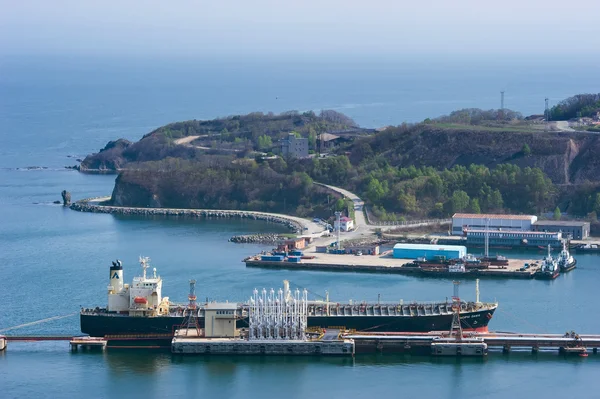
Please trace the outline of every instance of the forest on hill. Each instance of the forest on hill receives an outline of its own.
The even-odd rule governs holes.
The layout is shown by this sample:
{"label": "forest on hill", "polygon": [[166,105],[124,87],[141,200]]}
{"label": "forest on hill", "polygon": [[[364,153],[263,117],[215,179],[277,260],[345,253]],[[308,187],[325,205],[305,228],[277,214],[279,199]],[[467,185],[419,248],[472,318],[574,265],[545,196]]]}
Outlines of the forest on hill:
{"label": "forest on hill", "polygon": [[[416,124],[402,124],[377,131],[361,129],[349,118],[335,111],[271,114],[255,113],[206,121],[192,121],[173,123],[154,130],[135,144],[122,139],[111,142],[99,153],[88,156],[81,165],[81,171],[94,169],[120,171],[113,194],[113,202],[121,205],[247,209],[308,215],[331,212],[344,203],[333,205],[313,181],[336,185],[358,193],[377,217],[386,220],[423,217],[445,217],[459,211],[484,212],[540,213],[552,211],[557,207],[573,215],[593,217],[600,209],[600,139],[599,135],[580,132],[549,132],[541,130],[534,122],[511,110],[464,109]],[[361,132],[341,141],[324,156],[316,154],[306,159],[274,157],[271,153],[279,139],[292,132],[309,140],[311,151],[317,149],[316,136],[322,132]],[[188,138],[183,146],[178,140]]]}

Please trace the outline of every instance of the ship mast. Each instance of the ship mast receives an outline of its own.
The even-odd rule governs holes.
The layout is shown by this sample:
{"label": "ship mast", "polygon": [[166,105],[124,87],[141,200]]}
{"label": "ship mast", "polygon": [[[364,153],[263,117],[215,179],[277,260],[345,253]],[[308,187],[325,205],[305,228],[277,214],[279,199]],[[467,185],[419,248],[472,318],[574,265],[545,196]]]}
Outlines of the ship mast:
{"label": "ship mast", "polygon": [[460,314],[461,304],[459,296],[459,289],[460,281],[453,281],[454,287],[454,294],[452,298],[452,303],[453,317],[450,330],[450,336],[455,336],[457,341],[462,341],[463,332],[460,319]]}
{"label": "ship mast", "polygon": [[188,309],[188,313],[185,324],[186,326],[186,336],[192,329],[196,329],[196,336],[200,338],[200,334],[199,327],[197,317],[197,308],[195,288],[196,280],[190,280],[189,282],[190,286],[189,295],[188,294],[189,303],[187,307]]}

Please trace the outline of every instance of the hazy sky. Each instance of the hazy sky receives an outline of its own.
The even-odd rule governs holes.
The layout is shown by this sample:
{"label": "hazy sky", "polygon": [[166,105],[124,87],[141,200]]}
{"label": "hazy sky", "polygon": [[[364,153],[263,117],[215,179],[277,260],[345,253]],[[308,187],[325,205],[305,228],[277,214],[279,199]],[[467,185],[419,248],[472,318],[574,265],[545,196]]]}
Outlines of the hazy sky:
{"label": "hazy sky", "polygon": [[42,53],[116,55],[183,55],[190,56],[220,54],[326,54],[385,55],[422,53],[469,54],[493,53],[502,54],[597,53],[600,49],[600,0],[506,0],[500,1],[478,0],[280,0],[195,0],[0,0],[0,54],[38,54]]}

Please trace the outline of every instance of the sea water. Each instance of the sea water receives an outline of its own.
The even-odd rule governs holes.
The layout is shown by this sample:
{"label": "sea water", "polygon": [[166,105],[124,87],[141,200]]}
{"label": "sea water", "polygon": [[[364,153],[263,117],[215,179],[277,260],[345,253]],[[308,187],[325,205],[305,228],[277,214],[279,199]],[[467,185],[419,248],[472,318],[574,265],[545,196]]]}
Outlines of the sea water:
{"label": "sea water", "polygon": [[[308,288],[312,298],[329,292],[332,301],[362,300],[375,301],[380,294],[382,301],[442,300],[452,295],[452,282],[447,279],[427,279],[389,275],[246,269],[241,260],[270,246],[228,243],[231,235],[284,230],[278,225],[246,220],[192,220],[173,218],[144,218],[75,212],[53,203],[64,188],[72,193],[73,199],[111,194],[115,175],[85,175],[63,168],[119,137],[135,140],[162,124],[177,120],[204,119],[257,110],[265,111],[338,109],[368,127],[418,120],[468,106],[497,107],[496,91],[508,80],[507,106],[527,113],[540,112],[539,97],[550,96],[558,99],[583,91],[598,92],[598,71],[590,67],[586,74],[575,73],[586,64],[570,69],[540,65],[546,73],[515,67],[504,74],[497,66],[457,68],[455,64],[419,68],[403,64],[355,63],[325,66],[304,62],[275,64],[250,62],[148,64],[82,60],[37,60],[9,59],[1,63],[0,94],[0,330],[58,316],[62,318],[9,331],[4,334],[79,334],[78,309],[105,305],[108,268],[115,258],[124,261],[126,281],[139,274],[138,255],[149,256],[163,279],[163,293],[175,301],[185,302],[190,278],[196,279],[199,299],[241,301],[248,298],[254,288],[278,288],[286,278],[295,286]],[[108,351],[102,354],[70,353],[66,342],[12,343],[0,357],[0,397],[182,397],[199,396],[236,398],[255,397],[431,397],[497,398],[530,396],[598,398],[593,379],[600,371],[599,357],[565,358],[553,353],[490,354],[487,360],[453,359],[389,355],[358,356],[354,359],[183,357],[139,351]],[[553,281],[521,280],[481,280],[481,300],[500,302],[489,328],[500,331],[600,333],[596,290],[600,276],[599,255],[577,255],[578,269]],[[462,298],[474,300],[474,282],[465,280],[460,289]],[[516,253],[510,256],[542,258],[542,253]]]}

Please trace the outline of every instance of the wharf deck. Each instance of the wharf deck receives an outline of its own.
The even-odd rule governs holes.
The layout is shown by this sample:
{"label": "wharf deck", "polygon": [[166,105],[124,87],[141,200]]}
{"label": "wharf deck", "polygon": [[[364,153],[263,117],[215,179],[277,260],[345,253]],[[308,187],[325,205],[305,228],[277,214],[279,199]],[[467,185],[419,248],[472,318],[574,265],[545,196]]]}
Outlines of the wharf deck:
{"label": "wharf deck", "polygon": [[417,267],[409,267],[414,260],[408,259],[396,259],[388,254],[379,256],[368,255],[358,256],[354,255],[313,253],[306,254],[314,255],[314,259],[303,259],[299,262],[273,261],[262,261],[260,255],[250,257],[244,260],[247,267],[252,267],[295,270],[333,271],[346,272],[385,273],[409,275],[424,277],[438,277],[483,278],[487,277],[529,279],[533,278],[535,273],[539,268],[535,266],[522,271],[525,263],[532,264],[537,261],[529,259],[511,259],[508,266],[491,266],[487,269],[477,270],[470,270],[466,272],[432,271],[425,271]]}
{"label": "wharf deck", "polygon": [[[600,335],[587,335],[533,334],[501,333],[468,333],[463,336],[470,339],[476,338],[481,339],[491,349],[495,348],[507,352],[514,348],[526,348],[536,352],[542,349],[550,349],[557,350],[562,353],[575,352],[575,353],[584,352],[588,349],[592,349],[595,354],[600,346]],[[369,334],[343,334],[342,337],[354,340],[357,353],[380,352],[428,352],[431,344],[444,337],[448,337],[447,333],[410,334],[403,333]]]}
{"label": "wharf deck", "polygon": [[354,342],[349,339],[303,341],[295,340],[249,340],[237,338],[197,338],[175,337],[172,342],[172,353],[177,354],[218,355],[288,355],[296,356],[300,355],[323,356],[354,356]]}

